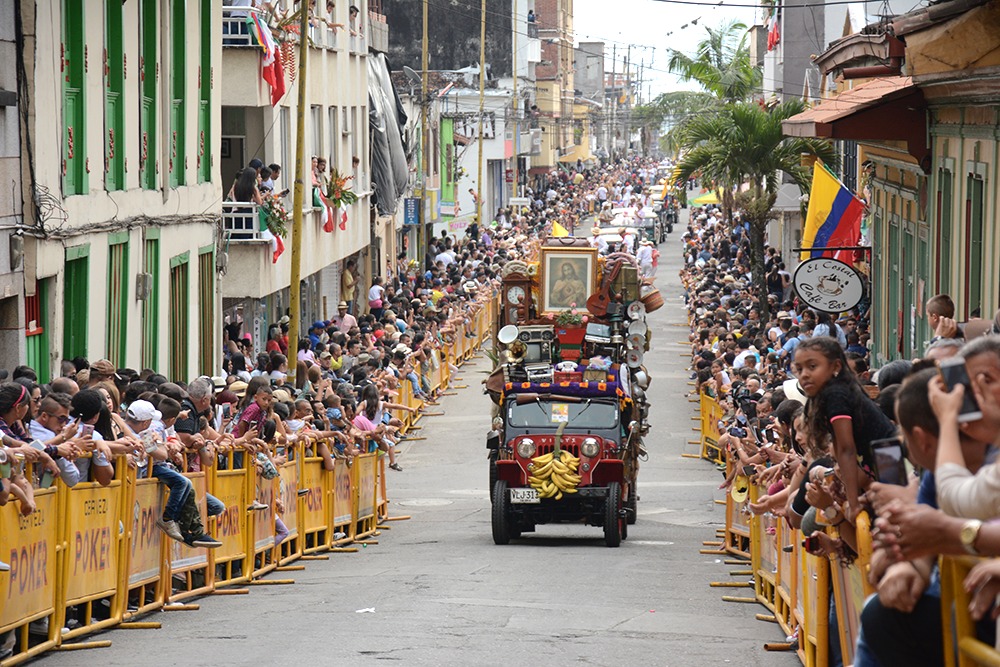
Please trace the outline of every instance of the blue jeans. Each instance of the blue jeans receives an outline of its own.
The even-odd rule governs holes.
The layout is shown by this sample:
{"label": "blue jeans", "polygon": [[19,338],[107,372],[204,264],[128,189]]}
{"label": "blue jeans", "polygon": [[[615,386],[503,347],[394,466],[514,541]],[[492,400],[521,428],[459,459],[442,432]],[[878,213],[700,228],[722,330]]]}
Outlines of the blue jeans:
{"label": "blue jeans", "polygon": [[420,382],[418,377],[415,372],[411,372],[406,375],[406,379],[410,382],[412,389],[414,397],[421,397],[425,395],[424,390],[420,386]]}
{"label": "blue jeans", "polygon": [[225,504],[220,500],[208,493],[206,493],[207,514],[209,517],[221,515],[225,510]]}
{"label": "blue jeans", "polygon": [[180,473],[164,463],[154,463],[153,468],[153,475],[170,490],[166,506],[163,513],[164,520],[175,521],[179,519],[181,510],[188,496],[193,490],[193,484]]}

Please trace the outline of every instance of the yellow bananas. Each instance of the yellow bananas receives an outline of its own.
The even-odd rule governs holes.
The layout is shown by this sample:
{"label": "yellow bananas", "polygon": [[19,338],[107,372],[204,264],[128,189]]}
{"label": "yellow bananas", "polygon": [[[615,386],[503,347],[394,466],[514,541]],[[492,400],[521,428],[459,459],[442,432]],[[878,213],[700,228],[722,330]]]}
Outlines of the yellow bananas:
{"label": "yellow bananas", "polygon": [[577,493],[576,487],[582,479],[576,474],[579,464],[579,459],[566,450],[558,451],[558,457],[552,452],[532,459],[531,474],[528,480],[529,484],[538,491],[541,498],[552,498],[556,500],[561,500],[564,494]]}

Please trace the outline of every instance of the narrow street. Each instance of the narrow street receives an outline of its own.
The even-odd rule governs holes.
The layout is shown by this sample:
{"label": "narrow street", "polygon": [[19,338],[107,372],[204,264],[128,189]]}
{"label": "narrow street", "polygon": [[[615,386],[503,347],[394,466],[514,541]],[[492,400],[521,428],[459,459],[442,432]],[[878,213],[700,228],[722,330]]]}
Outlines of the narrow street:
{"label": "narrow street", "polygon": [[538,531],[501,548],[492,544],[484,435],[488,429],[490,402],[478,389],[489,362],[481,356],[458,373],[467,387],[441,403],[446,415],[427,418],[419,434],[428,438],[405,445],[400,461],[405,470],[389,473],[390,513],[412,515],[412,520],[393,522],[378,544],[354,554],[332,554],[329,561],[308,562],[304,571],[277,574],[296,579],[296,585],[251,587],[250,595],[202,598],[200,611],[153,614],[162,630],[115,631],[99,637],[113,640],[112,648],[52,655],[40,662],[55,667],[99,660],[102,665],[136,665],[160,656],[159,663],[184,665],[303,664],[375,664],[375,660],[394,660],[407,665],[583,664],[606,665],[796,665],[794,654],[764,653],[762,643],[782,640],[777,626],[753,620],[762,607],[721,602],[723,591],[708,588],[709,581],[731,579],[719,556],[698,555],[703,540],[712,539],[723,518],[718,472],[706,462],[680,457],[681,452],[693,452],[692,407],[686,400],[685,317],[677,281],[679,229],[661,247],[660,286],[668,304],[650,317],[656,335],[646,361],[652,376],[650,457],[639,476],[639,519],[620,548],[606,548],[599,527],[540,525]]}

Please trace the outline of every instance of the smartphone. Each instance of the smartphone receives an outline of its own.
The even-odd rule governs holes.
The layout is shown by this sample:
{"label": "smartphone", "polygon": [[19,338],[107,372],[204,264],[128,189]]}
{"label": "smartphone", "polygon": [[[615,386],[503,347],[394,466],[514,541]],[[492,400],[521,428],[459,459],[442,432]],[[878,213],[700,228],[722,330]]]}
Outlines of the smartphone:
{"label": "smartphone", "polygon": [[811,535],[805,538],[802,543],[803,548],[808,552],[812,554],[819,550],[819,537]]}
{"label": "smartphone", "polygon": [[222,406],[222,414],[223,418],[228,419],[231,417],[231,410],[232,406],[228,403],[224,403]]}
{"label": "smartphone", "polygon": [[47,489],[51,487],[55,480],[55,477],[51,471],[45,470],[41,477],[39,485],[40,489]]}
{"label": "smartphone", "polygon": [[94,430],[94,426],[87,424],[83,424],[81,428],[81,437],[85,437],[92,436]]}
{"label": "smartphone", "polygon": [[906,452],[904,442],[900,436],[877,440],[871,442],[874,456],[875,478],[882,483],[904,486],[908,485],[908,475],[906,465]]}
{"label": "smartphone", "polygon": [[939,371],[949,392],[960,383],[965,388],[963,402],[958,417],[958,422],[963,423],[981,419],[983,415],[974,396],[964,359],[957,356],[939,361]]}
{"label": "smartphone", "polygon": [[748,477],[752,476],[756,474],[756,470],[754,466],[749,465],[743,467],[743,475]]}

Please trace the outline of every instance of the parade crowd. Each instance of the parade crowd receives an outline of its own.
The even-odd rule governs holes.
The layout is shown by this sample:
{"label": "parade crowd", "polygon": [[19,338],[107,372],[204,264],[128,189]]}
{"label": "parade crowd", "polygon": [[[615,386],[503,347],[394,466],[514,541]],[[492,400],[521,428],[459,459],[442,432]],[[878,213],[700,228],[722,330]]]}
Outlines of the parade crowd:
{"label": "parade crowd", "polygon": [[[955,304],[947,294],[934,295],[925,305],[933,337],[921,359],[891,361],[877,368],[868,349],[870,313],[866,300],[849,312],[827,314],[808,307],[796,294],[777,248],[765,248],[766,294],[753,287],[747,229],[736,213],[728,220],[721,209],[695,209],[684,237],[682,280],[692,331],[692,374],[698,392],[719,400],[726,414],[719,443],[729,464],[722,488],[728,489],[743,476],[762,490],[756,502],[747,502],[748,512],[772,516],[803,532],[807,551],[850,564],[858,555],[857,521],[862,511],[870,515],[875,548],[868,576],[877,593],[868,598],[862,610],[853,664],[857,667],[946,664],[942,616],[938,555],[1000,556],[1000,467],[996,462],[1000,428],[1000,319],[955,322]],[[981,560],[964,581],[980,641],[995,644],[996,595],[1000,592],[1000,560]],[[830,598],[829,665],[842,665],[833,594]],[[952,380],[967,374],[966,382]]]}
{"label": "parade crowd", "polygon": [[[644,197],[642,185],[657,173],[641,163],[556,172],[538,177],[526,193],[533,204],[520,209],[499,209],[491,222],[471,225],[460,234],[443,233],[430,241],[422,263],[402,253],[367,284],[362,284],[356,260],[346,262],[336,312],[308,325],[296,346],[290,346],[288,314],[269,325],[264,349],[257,349],[242,319],[225,319],[222,334],[222,365],[217,375],[171,379],[154,369],[119,368],[108,360],[65,359],[56,378],[40,378],[29,365],[0,371],[0,506],[13,502],[24,518],[35,512],[34,491],[57,484],[72,487],[82,482],[111,485],[119,460],[136,469],[140,477],[155,477],[170,491],[157,525],[170,538],[200,549],[221,546],[203,523],[192,482],[183,474],[251,462],[258,477],[272,480],[299,443],[304,454],[321,457],[328,471],[339,458],[349,466],[356,455],[367,452],[383,451],[392,470],[402,471],[395,448],[403,437],[391,410],[423,410],[397,401],[404,383],[422,405],[436,405],[438,397],[430,379],[448,359],[441,349],[455,341],[475,314],[497,295],[504,263],[528,256],[556,228],[573,229],[605,203],[636,204]],[[262,188],[270,193],[280,167],[251,164],[234,186],[241,201],[255,199]],[[273,500],[277,544],[286,536],[280,497]],[[226,509],[223,503],[207,494],[207,517],[217,516]],[[0,659],[11,652],[15,633],[8,633],[0,646]],[[632,251],[638,245],[626,229],[617,242]],[[246,511],[268,509],[257,497]],[[0,555],[0,576],[11,568]]]}

